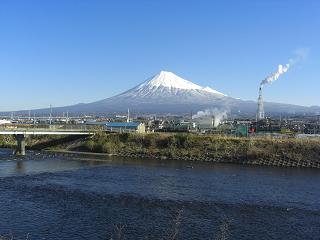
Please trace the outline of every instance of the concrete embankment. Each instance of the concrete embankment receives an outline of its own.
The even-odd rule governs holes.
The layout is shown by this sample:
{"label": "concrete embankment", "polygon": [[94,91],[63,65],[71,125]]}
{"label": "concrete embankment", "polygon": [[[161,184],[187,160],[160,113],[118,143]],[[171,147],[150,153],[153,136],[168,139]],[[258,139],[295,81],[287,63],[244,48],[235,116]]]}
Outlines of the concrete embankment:
{"label": "concrete embankment", "polygon": [[108,157],[112,157],[116,156],[130,158],[150,159],[167,160],[187,161],[194,162],[199,161],[203,162],[222,163],[226,163],[246,165],[266,166],[283,167],[293,167],[312,168],[316,168],[320,169],[320,162],[311,161],[305,160],[298,160],[300,161],[289,159],[258,159],[254,160],[246,159],[241,160],[237,159],[238,160],[217,159],[206,157],[196,157],[180,156],[171,157],[156,155],[137,153],[112,153],[114,154],[107,153],[103,153],[81,152],[77,151],[55,150],[49,150],[45,151],[48,152],[78,159],[79,160],[84,160],[105,161],[109,161]]}

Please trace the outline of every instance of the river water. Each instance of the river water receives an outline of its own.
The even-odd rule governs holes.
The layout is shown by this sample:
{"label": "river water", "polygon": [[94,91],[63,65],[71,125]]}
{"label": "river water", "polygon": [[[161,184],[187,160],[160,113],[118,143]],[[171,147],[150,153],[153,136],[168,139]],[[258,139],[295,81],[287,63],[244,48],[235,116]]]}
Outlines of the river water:
{"label": "river water", "polygon": [[266,167],[257,167],[226,164],[217,164],[113,158],[106,158],[104,162],[31,152],[24,158],[13,157],[10,150],[0,150],[0,235],[13,235],[15,239],[69,239],[192,239],[320,239],[320,171],[311,169],[293,169]]}

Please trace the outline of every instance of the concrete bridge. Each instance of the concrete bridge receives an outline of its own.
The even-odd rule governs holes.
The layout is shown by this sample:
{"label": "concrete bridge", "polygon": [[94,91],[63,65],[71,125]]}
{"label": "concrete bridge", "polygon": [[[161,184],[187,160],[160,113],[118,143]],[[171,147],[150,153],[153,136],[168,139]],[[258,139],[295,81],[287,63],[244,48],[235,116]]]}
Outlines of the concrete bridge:
{"label": "concrete bridge", "polygon": [[25,137],[28,135],[93,135],[97,132],[102,130],[100,128],[94,127],[78,125],[73,126],[69,125],[52,125],[48,126],[44,126],[38,127],[34,126],[26,127],[11,126],[5,127],[0,128],[0,135],[14,135],[17,142],[17,147],[15,153],[18,155],[25,155]]}

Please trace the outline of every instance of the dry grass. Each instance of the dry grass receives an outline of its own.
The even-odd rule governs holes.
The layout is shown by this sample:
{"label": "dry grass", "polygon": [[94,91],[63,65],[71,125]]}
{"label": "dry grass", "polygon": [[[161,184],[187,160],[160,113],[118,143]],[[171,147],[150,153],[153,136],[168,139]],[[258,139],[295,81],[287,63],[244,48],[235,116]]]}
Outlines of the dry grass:
{"label": "dry grass", "polygon": [[[27,137],[27,147],[35,149],[42,149],[46,147],[57,149],[93,152],[126,155],[143,155],[153,157],[166,157],[176,159],[211,161],[218,161],[238,163],[244,163],[268,161],[291,161],[299,163],[302,161],[308,161],[313,163],[320,164],[320,139],[277,139],[268,137],[252,138],[242,138],[229,136],[209,135],[183,134],[165,134],[161,133],[145,134],[122,133],[108,134],[102,132],[90,138],[83,139],[76,142],[71,139],[64,139],[58,136],[52,137]],[[15,140],[9,137],[5,138],[0,136],[0,146],[15,146]]]}
{"label": "dry grass", "polygon": [[91,139],[84,142],[78,147],[84,151],[108,153],[117,154],[121,153],[138,154],[143,154],[151,156],[165,156],[171,158],[189,158],[206,159],[212,161],[222,159],[226,161],[238,162],[269,159],[276,160],[280,159],[298,161],[304,160],[320,162],[320,140],[298,139],[284,139],[262,138],[242,138],[226,136],[208,135],[178,134],[101,134],[95,136]]}

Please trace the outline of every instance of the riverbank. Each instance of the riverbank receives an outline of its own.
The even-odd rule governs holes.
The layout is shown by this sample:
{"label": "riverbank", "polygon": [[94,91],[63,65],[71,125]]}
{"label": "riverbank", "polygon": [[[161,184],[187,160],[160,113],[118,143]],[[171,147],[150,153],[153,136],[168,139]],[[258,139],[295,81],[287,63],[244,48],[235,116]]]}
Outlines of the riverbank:
{"label": "riverbank", "polygon": [[[186,161],[197,161],[259,165],[286,167],[303,167],[320,168],[320,139],[285,139],[263,138],[240,138],[227,136],[207,135],[181,134],[130,134],[126,133],[118,134],[110,134],[100,133],[92,137],[83,138],[75,137],[63,138],[58,136],[44,137],[27,137],[27,145],[29,149],[41,150],[45,149],[53,151],[64,151],[92,153],[130,157],[183,160]],[[1,146],[12,147],[15,143],[14,139],[6,139],[6,141],[0,139]]]}

